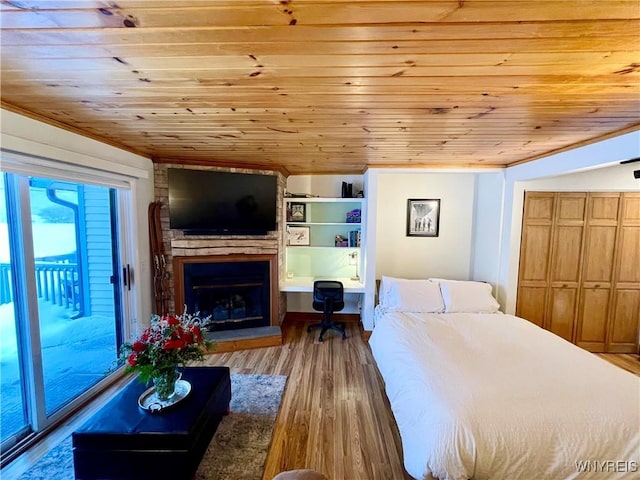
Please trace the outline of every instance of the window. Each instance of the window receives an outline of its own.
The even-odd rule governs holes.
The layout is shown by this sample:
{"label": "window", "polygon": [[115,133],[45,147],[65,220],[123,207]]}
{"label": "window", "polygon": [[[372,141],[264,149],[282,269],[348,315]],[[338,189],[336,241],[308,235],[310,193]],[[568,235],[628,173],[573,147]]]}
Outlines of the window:
{"label": "window", "polygon": [[119,213],[128,209],[128,183],[84,176],[53,168],[35,168],[33,173],[1,171],[0,194],[0,373],[2,379],[0,397],[3,453],[29,433],[40,431],[60,418],[98,388],[117,367],[117,353],[124,335],[123,311],[128,309],[132,300],[121,287],[121,271],[126,262],[126,244],[123,240],[123,225]]}

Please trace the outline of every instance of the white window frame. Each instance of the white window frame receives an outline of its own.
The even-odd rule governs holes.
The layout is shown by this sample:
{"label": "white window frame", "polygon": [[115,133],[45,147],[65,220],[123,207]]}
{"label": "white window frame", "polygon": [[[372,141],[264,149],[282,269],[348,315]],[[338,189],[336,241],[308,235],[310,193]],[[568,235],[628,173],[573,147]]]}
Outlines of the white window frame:
{"label": "white window frame", "polygon": [[[148,178],[147,171],[135,168],[123,168],[129,173],[138,174],[133,176],[116,172],[103,170],[0,148],[0,172],[19,175],[40,177],[113,188],[117,191],[119,257],[118,261],[120,265],[132,265],[135,277],[140,269],[139,232],[136,217],[139,200],[137,180]],[[30,415],[29,422],[37,433],[63,419],[71,409],[93,396],[113,380],[114,376],[110,375],[75,399],[66,407],[46,417],[44,402],[37,400],[44,398],[42,358],[35,358],[26,364],[26,398]],[[135,318],[142,318],[143,308],[141,304],[138,283],[134,281],[132,290],[121,287],[120,304],[121,302],[123,338],[125,341],[135,333]],[[26,294],[23,300],[24,310],[21,315],[25,315],[30,325],[25,339],[30,345],[22,345],[38,355],[40,351],[39,329],[30,327],[39,324],[37,300],[35,296]],[[28,265],[33,263],[34,257],[31,229],[25,229],[22,233],[24,237],[21,254]],[[30,202],[27,186],[21,185],[18,192],[23,206],[28,206]],[[21,211],[21,226],[31,223],[29,208],[23,207]],[[35,279],[30,275],[26,275],[26,291],[35,292]],[[18,179],[18,183],[23,183],[28,180],[24,177]],[[23,351],[23,358],[30,358],[31,354],[27,355]]]}

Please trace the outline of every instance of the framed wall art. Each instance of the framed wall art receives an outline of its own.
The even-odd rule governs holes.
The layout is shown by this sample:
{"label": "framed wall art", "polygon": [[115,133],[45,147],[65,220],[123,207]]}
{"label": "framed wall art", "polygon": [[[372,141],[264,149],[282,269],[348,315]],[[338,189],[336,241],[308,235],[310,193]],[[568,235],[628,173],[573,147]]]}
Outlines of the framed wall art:
{"label": "framed wall art", "polygon": [[291,202],[287,204],[287,222],[299,222],[304,223],[306,220],[306,203],[299,203]]}
{"label": "framed wall art", "polygon": [[288,231],[289,245],[294,246],[306,246],[310,245],[310,227],[299,227],[289,226]]}
{"label": "framed wall art", "polygon": [[406,236],[439,237],[440,204],[440,199],[409,199],[407,205],[407,213]]}

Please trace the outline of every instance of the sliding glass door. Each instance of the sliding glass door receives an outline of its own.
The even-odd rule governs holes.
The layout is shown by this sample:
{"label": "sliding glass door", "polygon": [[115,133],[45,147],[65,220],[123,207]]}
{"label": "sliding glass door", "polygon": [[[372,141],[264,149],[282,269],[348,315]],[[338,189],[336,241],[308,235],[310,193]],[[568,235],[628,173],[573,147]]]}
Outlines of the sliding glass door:
{"label": "sliding glass door", "polygon": [[0,210],[0,259],[1,365],[2,385],[1,389],[2,435],[3,450],[29,432],[41,430],[61,416],[77,401],[117,368],[117,353],[122,337],[122,302],[119,285],[120,264],[117,205],[118,190],[108,187],[50,178],[3,173],[2,206]]}
{"label": "sliding glass door", "polygon": [[14,271],[12,259],[17,257],[12,250],[9,240],[8,198],[3,177],[0,186],[0,380],[0,426],[3,445],[7,439],[19,437],[29,432],[29,425],[27,413],[25,384],[20,363],[21,357],[18,352],[19,348],[16,307],[14,300],[12,272]]}

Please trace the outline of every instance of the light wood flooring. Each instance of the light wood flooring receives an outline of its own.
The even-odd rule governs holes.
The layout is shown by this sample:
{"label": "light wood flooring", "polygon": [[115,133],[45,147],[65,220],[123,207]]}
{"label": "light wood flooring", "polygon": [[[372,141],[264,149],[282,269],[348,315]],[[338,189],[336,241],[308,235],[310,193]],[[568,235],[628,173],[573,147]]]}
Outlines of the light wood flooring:
{"label": "light wood flooring", "polygon": [[233,373],[254,373],[288,375],[288,379],[266,464],[263,480],[270,480],[281,471],[303,468],[310,468],[322,472],[334,480],[410,479],[403,467],[400,439],[384,391],[383,383],[367,344],[362,339],[356,322],[347,322],[347,339],[343,341],[335,332],[325,334],[323,343],[317,342],[318,331],[306,334],[307,323],[297,322],[283,328],[284,346],[264,349],[211,355],[206,362],[210,365],[228,365]]}
{"label": "light wood flooring", "polygon": [[[288,379],[274,431],[265,469],[263,480],[270,480],[280,471],[301,468],[310,468],[323,472],[333,480],[401,480],[410,478],[403,470],[401,443],[384,391],[384,387],[367,344],[362,338],[357,323],[347,323],[348,338],[344,341],[334,332],[326,334],[324,343],[317,343],[318,331],[307,334],[305,322],[297,322],[283,327],[284,342],[282,346],[208,355],[204,363],[211,366],[228,365],[233,373],[287,375]],[[117,385],[81,413],[76,415],[44,440],[2,471],[1,478],[9,480],[16,477],[43,454],[72,432],[107,400]],[[640,376],[640,359],[638,355],[602,354],[603,358]]]}
{"label": "light wood flooring", "polygon": [[640,376],[640,355],[634,354],[612,354],[595,354],[615,365],[639,376]]}

